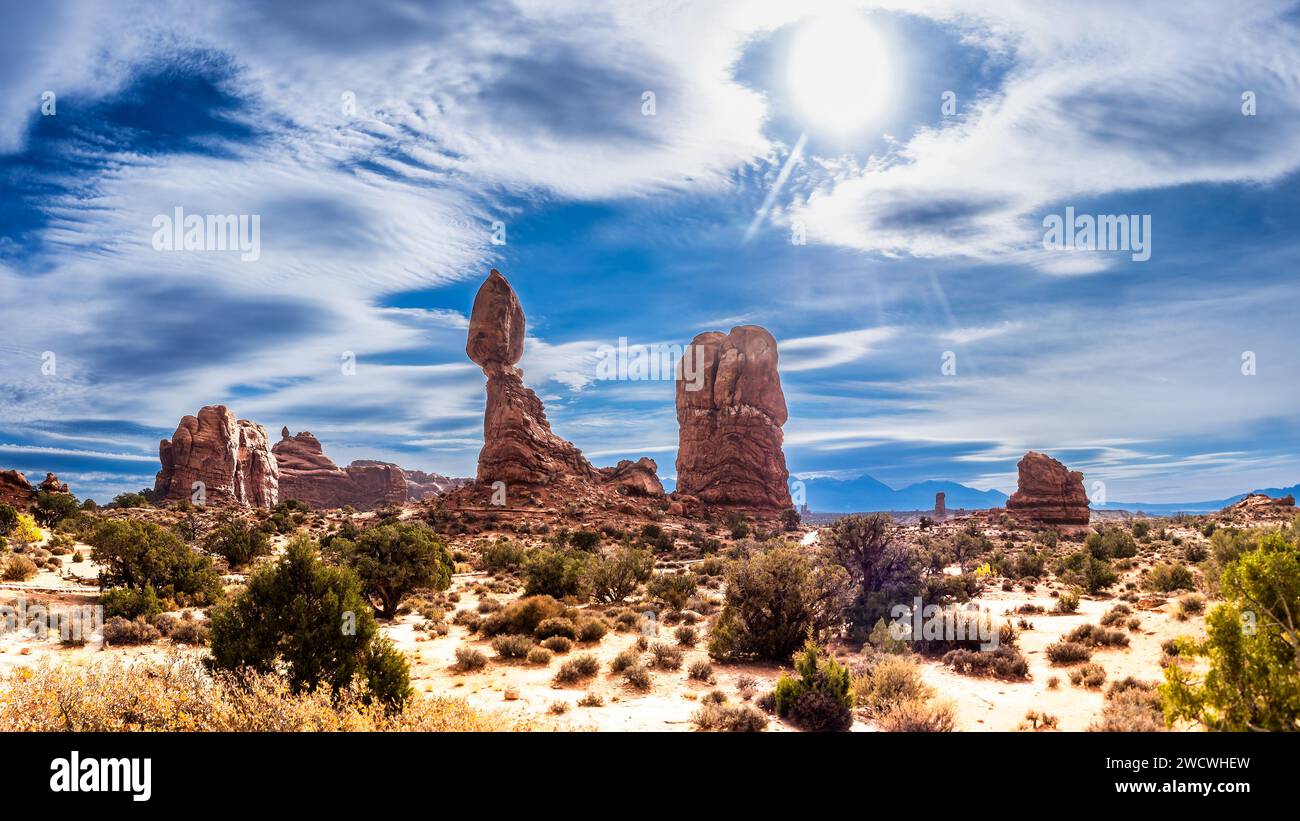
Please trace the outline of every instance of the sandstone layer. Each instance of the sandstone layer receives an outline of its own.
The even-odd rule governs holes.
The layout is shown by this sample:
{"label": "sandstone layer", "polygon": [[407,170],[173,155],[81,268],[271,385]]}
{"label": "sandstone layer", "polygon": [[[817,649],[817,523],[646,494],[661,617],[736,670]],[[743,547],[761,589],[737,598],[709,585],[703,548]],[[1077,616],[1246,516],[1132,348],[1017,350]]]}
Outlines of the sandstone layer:
{"label": "sandstone layer", "polygon": [[676,385],[676,405],[680,434],[677,462],[677,494],[707,504],[776,511],[792,507],[784,456],[782,427],[788,414],[777,368],[778,357],[776,341],[766,329],[756,326],[739,326],[728,334],[709,332],[697,335],[684,355],[685,363],[698,363],[702,370],[693,380],[678,378]]}
{"label": "sandstone layer", "polygon": [[0,504],[6,504],[20,511],[25,511],[35,499],[36,491],[28,481],[23,473],[16,470],[5,470],[0,472]]}
{"label": "sandstone layer", "polygon": [[233,505],[264,508],[273,507],[279,501],[279,470],[265,431],[261,426],[245,420],[238,420],[226,406],[207,406],[196,415],[183,417],[171,440],[160,441],[159,455],[162,466],[156,477],[155,491],[160,501],[175,501],[197,498],[207,505]]}
{"label": "sandstone layer", "polygon": [[315,509],[326,509],[350,506],[362,510],[370,510],[393,504],[400,504],[408,499],[406,477],[397,465],[375,461],[355,461],[346,468],[340,468],[325,454],[318,438],[306,431],[291,436],[285,427],[281,439],[272,449],[280,470],[280,498],[295,499]]}

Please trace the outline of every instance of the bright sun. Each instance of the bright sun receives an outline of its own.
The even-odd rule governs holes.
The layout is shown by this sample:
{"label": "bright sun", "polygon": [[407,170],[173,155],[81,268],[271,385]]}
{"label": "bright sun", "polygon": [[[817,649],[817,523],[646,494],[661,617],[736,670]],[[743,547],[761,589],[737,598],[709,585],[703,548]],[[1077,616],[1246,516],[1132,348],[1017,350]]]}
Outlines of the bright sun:
{"label": "bright sun", "polygon": [[803,25],[795,36],[787,67],[788,86],[803,116],[813,125],[841,135],[851,134],[871,122],[883,109],[888,100],[893,84],[889,55],[883,39],[872,25],[857,14],[836,14],[816,18]]}

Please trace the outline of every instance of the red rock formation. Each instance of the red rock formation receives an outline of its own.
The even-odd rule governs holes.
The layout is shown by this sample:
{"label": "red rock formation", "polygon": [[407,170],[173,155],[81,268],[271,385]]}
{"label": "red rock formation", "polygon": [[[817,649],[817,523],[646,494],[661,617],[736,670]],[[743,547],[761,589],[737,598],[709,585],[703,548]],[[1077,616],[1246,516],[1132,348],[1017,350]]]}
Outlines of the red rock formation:
{"label": "red rock formation", "polygon": [[712,332],[697,335],[683,358],[688,363],[700,362],[703,381],[676,380],[676,408],[681,433],[677,461],[677,492],[712,505],[723,505],[774,511],[792,507],[782,446],[782,427],[788,415],[777,367],[777,345],[771,334],[759,326],[739,326],[727,334]]}
{"label": "red rock formation", "polygon": [[201,409],[197,417],[188,415],[182,419],[172,439],[160,441],[160,459],[162,466],[156,477],[155,490],[160,500],[174,501],[192,498],[196,483],[202,483],[204,503],[210,505],[233,504],[248,507],[270,508],[279,502],[279,470],[263,427],[246,420],[238,420],[226,406],[209,406]]}
{"label": "red rock formation", "polygon": [[610,486],[619,488],[628,495],[641,496],[660,496],[664,493],[662,485],[657,475],[657,463],[648,457],[643,457],[635,462],[628,460],[620,460],[616,466],[598,469],[603,481]]}
{"label": "red rock formation", "polygon": [[[663,490],[656,474],[657,466],[653,460],[625,461],[611,468],[595,469],[573,444],[552,432],[540,399],[522,383],[522,372],[515,365],[522,358],[526,328],[524,314],[516,295],[506,279],[494,268],[477,293],[473,305],[466,348],[467,356],[481,366],[487,379],[487,399],[484,422],[484,444],[478,459],[477,480],[479,491],[497,481],[530,487],[566,485],[569,495],[598,487],[601,495],[611,490],[620,495],[663,496]],[[472,489],[457,495],[459,501],[477,500],[478,492]]]}
{"label": "red rock formation", "polygon": [[349,505],[362,511],[407,501],[406,477],[398,466],[377,461],[356,461],[346,468],[340,468],[324,454],[319,440],[309,432],[301,432],[293,436],[284,427],[281,439],[272,449],[280,469],[280,494],[282,499],[296,499],[315,509],[341,508]]}
{"label": "red rock formation", "polygon": [[1297,513],[1294,496],[1288,495],[1275,498],[1259,493],[1251,493],[1236,502],[1225,507],[1213,515],[1216,521],[1241,527],[1256,527],[1269,524],[1286,523],[1293,521]]}
{"label": "red rock formation", "polygon": [[945,492],[936,492],[935,506],[934,509],[935,518],[942,518],[946,517],[946,496]]}
{"label": "red rock formation", "polygon": [[352,503],[355,489],[351,477],[324,454],[319,440],[309,432],[302,432],[290,437],[287,427],[282,429],[282,439],[275,444],[272,449],[279,466],[280,476],[280,498],[297,500],[315,509],[337,508]]}
{"label": "red rock formation", "polygon": [[478,460],[477,480],[484,485],[498,481],[531,485],[542,484],[564,476],[595,479],[597,473],[578,449],[552,432],[540,400],[522,383],[522,372],[514,366],[522,356],[525,332],[524,316],[515,293],[503,276],[494,268],[475,296],[470,322],[466,354],[481,367],[487,377],[487,401],[484,423],[484,444]]}
{"label": "red rock formation", "polygon": [[28,481],[23,473],[15,470],[0,471],[0,504],[6,504],[20,511],[26,511],[35,499],[36,491]]}
{"label": "red rock formation", "polygon": [[365,510],[375,509],[395,504],[403,504],[408,498],[408,488],[405,474],[401,468],[395,464],[368,460],[357,460],[350,464],[345,471],[355,487],[355,500],[351,504],[358,509]]}
{"label": "red rock formation", "polygon": [[65,483],[60,482],[57,476],[52,472],[48,472],[45,478],[38,487],[41,492],[54,493],[69,493],[69,486]]}
{"label": "red rock formation", "polygon": [[412,500],[421,500],[442,494],[473,481],[472,479],[447,477],[441,474],[412,470],[404,470],[407,482],[408,498]]}
{"label": "red rock formation", "polygon": [[1041,453],[1030,451],[1018,463],[1018,489],[1007,501],[1006,508],[1018,517],[1038,524],[1059,525],[1087,525],[1090,518],[1089,503],[1083,486],[1083,473],[1071,471],[1059,461]]}

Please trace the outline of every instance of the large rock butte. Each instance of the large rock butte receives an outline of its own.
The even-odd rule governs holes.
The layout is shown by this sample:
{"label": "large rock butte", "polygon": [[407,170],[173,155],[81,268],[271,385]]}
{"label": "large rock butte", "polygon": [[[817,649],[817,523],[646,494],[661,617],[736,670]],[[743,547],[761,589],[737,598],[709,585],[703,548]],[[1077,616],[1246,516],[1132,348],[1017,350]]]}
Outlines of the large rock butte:
{"label": "large rock butte", "polygon": [[159,454],[162,467],[156,476],[155,491],[161,501],[177,501],[191,498],[201,482],[204,504],[267,508],[275,506],[279,499],[279,470],[264,428],[247,420],[238,420],[228,408],[219,405],[203,407],[197,416],[184,416],[172,438],[160,442]]}
{"label": "large rock butte", "polygon": [[[677,493],[709,504],[774,511],[792,508],[781,428],[789,416],[780,382],[776,341],[766,329],[756,326],[738,326],[728,334],[709,332],[697,335],[683,356],[683,367],[676,384],[676,405],[680,434],[677,462]],[[699,373],[686,373],[698,363]]]}
{"label": "large rock butte", "polygon": [[400,467],[389,463],[366,460],[355,461],[346,468],[341,468],[325,455],[320,442],[312,433],[304,431],[291,436],[287,427],[282,429],[282,439],[271,448],[279,467],[280,499],[297,499],[313,509],[341,508],[349,505],[360,510],[370,510],[393,504],[402,504],[408,497],[406,477]]}
{"label": "large rock butte", "polygon": [[1070,470],[1058,460],[1041,453],[1028,451],[1018,464],[1018,489],[1007,501],[1006,508],[1019,518],[1038,524],[1055,525],[1088,525],[1090,518],[1089,502],[1084,488],[1082,472]]}
{"label": "large rock butte", "polygon": [[415,500],[422,500],[442,494],[464,485],[473,480],[462,478],[450,477],[437,473],[432,473],[415,470],[404,470],[407,482],[408,499]]}

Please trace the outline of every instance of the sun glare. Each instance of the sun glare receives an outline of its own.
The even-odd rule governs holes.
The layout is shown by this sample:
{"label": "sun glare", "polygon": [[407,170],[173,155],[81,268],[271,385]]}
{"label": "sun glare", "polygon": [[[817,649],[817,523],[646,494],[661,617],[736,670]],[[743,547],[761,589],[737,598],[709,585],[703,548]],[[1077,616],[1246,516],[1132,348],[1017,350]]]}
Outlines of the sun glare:
{"label": "sun glare", "polygon": [[848,135],[866,126],[884,109],[890,95],[893,79],[887,47],[877,30],[862,16],[855,14],[836,14],[816,18],[804,24],[796,34],[787,65],[787,79],[790,91],[802,114],[811,126],[822,128],[840,135]]}

